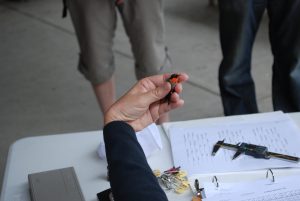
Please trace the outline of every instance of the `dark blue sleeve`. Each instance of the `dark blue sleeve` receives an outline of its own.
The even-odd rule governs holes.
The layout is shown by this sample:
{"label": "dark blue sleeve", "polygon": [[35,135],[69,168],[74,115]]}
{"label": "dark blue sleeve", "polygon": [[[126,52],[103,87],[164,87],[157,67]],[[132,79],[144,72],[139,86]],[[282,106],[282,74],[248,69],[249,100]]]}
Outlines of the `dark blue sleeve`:
{"label": "dark blue sleeve", "polygon": [[157,179],[153,174],[152,171],[147,162],[143,151],[137,140],[135,132],[131,126],[124,122],[119,121],[115,121],[108,124],[104,128],[104,137],[106,149],[106,153],[109,170],[109,175],[111,187],[114,198],[115,201],[167,201],[167,198],[164,192],[159,185]]}

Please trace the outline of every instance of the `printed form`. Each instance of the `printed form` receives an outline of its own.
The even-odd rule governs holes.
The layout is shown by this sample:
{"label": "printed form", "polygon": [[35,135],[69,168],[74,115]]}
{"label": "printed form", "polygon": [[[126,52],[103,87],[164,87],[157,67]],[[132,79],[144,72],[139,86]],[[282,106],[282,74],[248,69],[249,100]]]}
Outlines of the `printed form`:
{"label": "printed form", "polygon": [[[222,193],[218,193],[216,189],[216,194],[208,195],[205,201],[300,201],[300,188],[299,184],[300,176],[293,176],[285,177],[278,179],[274,183],[269,181],[263,180],[255,181],[251,182],[231,183],[231,189],[227,189],[227,191]],[[204,184],[206,191],[213,187],[209,187],[210,184]]]}
{"label": "printed form", "polygon": [[231,159],[236,151],[220,148],[216,155],[212,157],[212,149],[216,142],[225,139],[226,143],[236,144],[242,142],[254,144],[268,147],[268,151],[300,157],[300,133],[299,129],[290,117],[280,112],[275,112],[271,115],[267,115],[262,118],[258,118],[253,120],[233,123],[220,124],[205,126],[195,126],[183,127],[179,125],[174,125],[169,128],[169,133],[172,151],[174,165],[180,167],[188,172],[189,176],[194,174],[215,173],[233,172],[264,169],[271,168],[296,167],[300,167],[299,163],[290,162],[274,158],[268,160],[264,159],[257,159],[243,154],[234,160]]}

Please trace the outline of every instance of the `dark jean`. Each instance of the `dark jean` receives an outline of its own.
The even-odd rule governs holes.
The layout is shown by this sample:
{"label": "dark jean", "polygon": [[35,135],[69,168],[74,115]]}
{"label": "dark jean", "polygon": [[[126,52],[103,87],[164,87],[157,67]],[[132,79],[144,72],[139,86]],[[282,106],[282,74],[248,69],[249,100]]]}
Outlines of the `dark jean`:
{"label": "dark jean", "polygon": [[272,53],[274,57],[272,84],[272,97],[274,110],[281,110],[285,112],[293,112],[300,111],[300,0],[219,0],[220,18],[220,36],[223,58],[219,70],[219,83],[223,106],[225,115],[231,115],[257,113],[258,109],[256,99],[254,82],[251,75],[251,59],[253,43],[262,17],[265,10],[267,10],[269,18],[269,36],[271,45]]}

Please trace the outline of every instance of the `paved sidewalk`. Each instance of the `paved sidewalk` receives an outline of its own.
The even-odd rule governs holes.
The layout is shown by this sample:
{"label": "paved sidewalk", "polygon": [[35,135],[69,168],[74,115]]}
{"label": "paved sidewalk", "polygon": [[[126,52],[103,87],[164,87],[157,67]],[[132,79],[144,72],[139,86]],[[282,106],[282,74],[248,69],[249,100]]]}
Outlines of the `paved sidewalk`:
{"label": "paved sidewalk", "polygon": [[[0,0],[0,63],[1,67],[0,78],[0,126],[1,130],[0,139],[0,186],[2,182],[2,177],[9,145],[18,139],[30,136],[94,130],[102,129],[102,117],[89,83],[77,72],[78,47],[73,28],[69,18],[61,19],[61,0],[44,0],[10,1]],[[186,102],[184,107],[171,113],[172,121],[211,117],[223,115],[218,86],[217,74],[221,56],[218,34],[218,13],[217,8],[209,7],[206,0],[165,0],[166,32],[166,40],[169,47],[175,70],[187,72],[190,76],[189,82],[185,84],[183,96]],[[272,60],[267,33],[267,19],[264,20],[257,38],[253,55],[253,75],[256,82],[259,107],[261,111],[271,111],[271,68]],[[135,82],[133,67],[133,61],[128,40],[119,20],[116,34],[115,45],[117,92],[119,96]]]}

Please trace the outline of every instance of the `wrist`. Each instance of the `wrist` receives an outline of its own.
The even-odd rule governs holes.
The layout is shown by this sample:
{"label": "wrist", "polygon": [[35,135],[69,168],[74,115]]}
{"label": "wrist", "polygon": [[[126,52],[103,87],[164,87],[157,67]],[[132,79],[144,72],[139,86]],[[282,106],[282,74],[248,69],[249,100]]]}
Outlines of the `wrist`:
{"label": "wrist", "polygon": [[104,126],[111,122],[116,121],[123,121],[119,118],[117,118],[117,114],[116,116],[112,108],[111,108],[107,110],[104,116]]}
{"label": "wrist", "polygon": [[104,126],[108,124],[113,121],[114,121],[112,117],[107,113],[105,113],[104,118]]}

